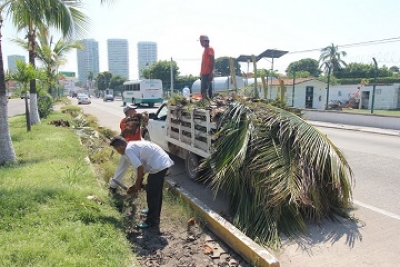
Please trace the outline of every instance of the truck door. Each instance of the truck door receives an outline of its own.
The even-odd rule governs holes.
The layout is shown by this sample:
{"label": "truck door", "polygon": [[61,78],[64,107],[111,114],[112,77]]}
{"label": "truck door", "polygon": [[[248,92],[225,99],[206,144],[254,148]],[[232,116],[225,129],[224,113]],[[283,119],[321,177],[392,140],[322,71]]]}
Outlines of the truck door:
{"label": "truck door", "polygon": [[155,143],[165,150],[166,151],[168,151],[168,144],[166,140],[167,133],[166,122],[168,107],[166,103],[165,103],[161,105],[161,106],[158,110],[154,119],[149,120],[148,126],[147,126],[150,136],[151,141]]}

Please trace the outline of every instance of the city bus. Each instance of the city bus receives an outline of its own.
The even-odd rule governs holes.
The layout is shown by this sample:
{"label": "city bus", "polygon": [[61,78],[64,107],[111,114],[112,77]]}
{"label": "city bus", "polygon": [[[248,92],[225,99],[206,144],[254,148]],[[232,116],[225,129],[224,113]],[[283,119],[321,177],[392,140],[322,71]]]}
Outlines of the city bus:
{"label": "city bus", "polygon": [[159,79],[144,79],[142,80],[133,80],[124,82],[122,92],[123,104],[126,105],[126,103],[139,104],[148,104],[149,107],[153,107],[155,103],[163,103],[163,96],[162,81]]}

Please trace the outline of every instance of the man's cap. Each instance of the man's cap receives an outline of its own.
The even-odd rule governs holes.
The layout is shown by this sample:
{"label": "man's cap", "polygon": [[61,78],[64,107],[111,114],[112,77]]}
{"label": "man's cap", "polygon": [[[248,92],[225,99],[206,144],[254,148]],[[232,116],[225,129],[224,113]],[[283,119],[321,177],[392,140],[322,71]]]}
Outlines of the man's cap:
{"label": "man's cap", "polygon": [[127,105],[127,106],[123,108],[123,112],[126,114],[127,111],[131,109],[137,109],[137,106],[135,106]]}
{"label": "man's cap", "polygon": [[202,41],[209,41],[209,37],[206,35],[200,35],[199,40]]}
{"label": "man's cap", "polygon": [[113,146],[116,141],[118,140],[126,142],[126,140],[121,136],[116,136],[112,138],[110,142],[110,146]]}

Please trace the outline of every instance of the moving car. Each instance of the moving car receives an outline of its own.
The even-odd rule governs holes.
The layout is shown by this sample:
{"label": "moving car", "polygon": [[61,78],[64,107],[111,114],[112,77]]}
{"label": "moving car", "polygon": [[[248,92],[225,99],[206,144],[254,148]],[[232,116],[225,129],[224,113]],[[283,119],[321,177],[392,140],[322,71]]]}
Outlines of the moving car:
{"label": "moving car", "polygon": [[78,105],[81,104],[91,104],[91,100],[89,96],[85,94],[78,94],[77,98],[78,100]]}
{"label": "moving car", "polygon": [[103,100],[104,102],[109,101],[114,101],[114,98],[112,94],[106,94],[103,98]]}

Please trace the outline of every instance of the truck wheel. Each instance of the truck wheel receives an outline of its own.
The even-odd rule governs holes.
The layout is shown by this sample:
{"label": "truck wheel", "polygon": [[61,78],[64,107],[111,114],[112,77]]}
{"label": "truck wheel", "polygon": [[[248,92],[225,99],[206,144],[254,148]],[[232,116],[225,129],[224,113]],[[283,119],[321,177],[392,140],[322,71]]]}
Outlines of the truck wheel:
{"label": "truck wheel", "polygon": [[198,178],[199,174],[199,169],[198,171],[199,163],[199,156],[196,155],[192,153],[188,153],[187,157],[185,160],[185,166],[186,172],[190,179],[191,180],[195,180]]}
{"label": "truck wheel", "polygon": [[148,103],[148,105],[151,109],[152,108],[154,107],[154,103]]}

